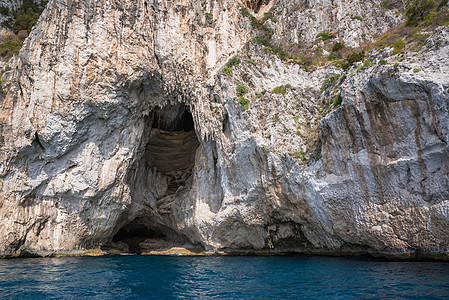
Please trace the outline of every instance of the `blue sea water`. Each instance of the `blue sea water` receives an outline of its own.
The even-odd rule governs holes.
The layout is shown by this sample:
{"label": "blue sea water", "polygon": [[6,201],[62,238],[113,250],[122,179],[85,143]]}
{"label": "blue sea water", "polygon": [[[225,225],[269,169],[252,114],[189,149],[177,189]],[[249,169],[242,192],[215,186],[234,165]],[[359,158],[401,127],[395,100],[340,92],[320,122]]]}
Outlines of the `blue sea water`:
{"label": "blue sea water", "polygon": [[110,256],[112,257],[46,258],[0,260],[0,297],[7,299],[148,299],[350,299],[373,298],[406,299],[449,299],[449,264],[442,262],[395,262],[363,258],[299,256],[254,257],[248,256],[190,257],[158,256]]}

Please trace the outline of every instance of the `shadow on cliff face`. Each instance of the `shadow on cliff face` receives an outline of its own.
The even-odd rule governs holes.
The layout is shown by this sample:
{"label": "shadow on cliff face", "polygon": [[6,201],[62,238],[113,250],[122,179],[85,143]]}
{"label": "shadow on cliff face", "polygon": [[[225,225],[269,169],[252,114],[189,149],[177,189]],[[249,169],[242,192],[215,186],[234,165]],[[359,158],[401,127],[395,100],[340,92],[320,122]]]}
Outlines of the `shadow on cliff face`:
{"label": "shadow on cliff face", "polygon": [[149,141],[145,150],[145,159],[150,167],[154,167],[162,174],[168,177],[168,187],[166,195],[175,193],[180,187],[185,186],[185,182],[191,175],[194,164],[196,150],[199,145],[194,129],[194,122],[191,114],[181,103],[164,109],[157,108],[154,112],[154,116],[153,127],[151,131]]}
{"label": "shadow on cliff face", "polygon": [[245,5],[255,13],[257,14],[262,8],[275,1],[265,0],[246,0]]}
{"label": "shadow on cliff face", "polygon": [[121,250],[121,252],[127,252],[139,254],[143,252],[169,248],[174,245],[184,243],[184,240],[176,233],[168,227],[160,225],[155,225],[150,218],[142,217],[138,217],[122,228],[113,236],[113,246]]}
{"label": "shadow on cliff face", "polygon": [[144,140],[145,146],[137,168],[131,184],[133,188],[133,208],[128,211],[118,225],[112,238],[112,243],[107,248],[117,249],[121,252],[142,253],[154,250],[163,250],[175,246],[181,246],[189,240],[177,227],[174,214],[176,210],[182,209],[186,205],[182,202],[187,198],[191,185],[192,172],[195,162],[195,154],[199,144],[194,128],[194,120],[188,109],[184,104],[179,103],[174,105],[167,105],[162,108],[156,107],[153,111],[149,120],[149,128],[144,134],[148,140]]}

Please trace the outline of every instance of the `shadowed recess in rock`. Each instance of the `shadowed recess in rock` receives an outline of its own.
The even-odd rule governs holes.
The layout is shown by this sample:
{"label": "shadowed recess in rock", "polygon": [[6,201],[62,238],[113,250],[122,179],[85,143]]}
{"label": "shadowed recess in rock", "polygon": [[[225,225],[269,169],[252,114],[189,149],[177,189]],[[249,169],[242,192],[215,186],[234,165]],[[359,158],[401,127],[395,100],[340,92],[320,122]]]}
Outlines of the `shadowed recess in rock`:
{"label": "shadowed recess in rock", "polygon": [[191,114],[186,107],[182,104],[176,104],[167,106],[161,109],[159,107],[154,110],[154,118],[153,127],[158,129],[170,132],[181,132],[179,131],[189,132],[194,130],[194,123],[193,118]]}
{"label": "shadowed recess in rock", "polygon": [[127,245],[128,249],[122,245],[121,251],[135,253],[139,254],[146,251],[156,250],[168,248],[178,243],[182,244],[185,240],[169,228],[162,225],[154,224],[149,218],[143,217],[138,217],[119,230],[114,236],[112,241],[117,245],[123,243]]}
{"label": "shadowed recess in rock", "polygon": [[258,13],[262,7],[267,5],[271,2],[268,0],[247,0],[246,2],[246,6],[253,11],[255,12],[253,13]]}
{"label": "shadowed recess in rock", "polygon": [[158,172],[169,177],[169,185],[167,194],[175,193],[180,186],[183,186],[188,177],[190,177],[192,169],[194,165],[195,153],[199,145],[194,128],[194,124],[192,116],[183,104],[169,106],[162,109],[158,108],[154,111],[154,118],[153,127],[150,133],[149,143],[147,145],[145,155],[145,159],[149,166],[156,168]]}

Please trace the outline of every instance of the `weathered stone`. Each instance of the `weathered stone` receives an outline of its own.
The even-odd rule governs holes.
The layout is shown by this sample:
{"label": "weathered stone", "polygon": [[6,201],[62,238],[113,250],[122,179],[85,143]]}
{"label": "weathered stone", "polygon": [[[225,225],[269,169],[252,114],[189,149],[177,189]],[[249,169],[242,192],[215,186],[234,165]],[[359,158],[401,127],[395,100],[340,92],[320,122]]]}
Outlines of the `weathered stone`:
{"label": "weathered stone", "polygon": [[[239,13],[241,2],[215,1],[77,1],[53,0],[24,44],[10,76],[11,89],[1,102],[0,119],[0,255],[77,253],[84,249],[143,252],[172,245],[198,245],[208,251],[243,251],[341,253],[413,254],[417,251],[444,258],[449,250],[449,200],[448,179],[449,99],[447,26],[439,28],[421,51],[406,58],[398,66],[378,65],[356,72],[352,69],[337,80],[341,88],[342,105],[324,116],[320,105],[332,91],[321,89],[323,80],[344,70],[326,66],[308,74],[296,64],[285,62],[247,43],[252,37],[250,23]],[[338,6],[337,15],[347,11],[373,21],[360,29],[348,29],[343,17],[319,29],[340,30],[344,41],[354,45],[360,42],[360,36],[346,37],[346,31],[367,33],[363,38],[369,39],[386,29],[384,18],[352,1],[353,11],[337,3],[311,3],[309,10],[324,20],[333,19],[332,5]],[[274,9],[285,10],[275,25],[275,37],[283,34],[304,12],[288,1],[280,1]],[[242,62],[227,76],[218,70],[239,51],[239,55],[257,63]],[[237,83],[249,87],[247,110],[238,101],[235,91]],[[272,7],[273,1],[246,1],[251,9]],[[316,26],[304,27],[303,35],[309,40],[316,37]],[[409,71],[425,57],[421,72]],[[284,86],[285,94],[271,93],[278,86]],[[388,27],[399,22],[394,18]]]}

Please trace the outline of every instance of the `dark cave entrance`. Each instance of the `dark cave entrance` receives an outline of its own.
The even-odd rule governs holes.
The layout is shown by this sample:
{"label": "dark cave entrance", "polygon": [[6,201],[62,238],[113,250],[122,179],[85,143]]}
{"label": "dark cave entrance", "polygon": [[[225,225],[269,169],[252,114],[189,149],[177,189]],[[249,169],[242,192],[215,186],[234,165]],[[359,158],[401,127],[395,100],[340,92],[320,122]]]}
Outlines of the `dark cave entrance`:
{"label": "dark cave entrance", "polygon": [[174,194],[180,188],[184,187],[187,179],[191,176],[195,160],[195,154],[199,144],[194,128],[194,123],[192,115],[186,107],[182,104],[178,104],[162,108],[158,108],[154,110],[153,127],[151,131],[149,141],[146,147],[145,154],[145,159],[150,167],[155,167],[157,171],[168,177],[168,189],[166,195]]}
{"label": "dark cave entrance", "polygon": [[141,254],[147,252],[165,250],[175,246],[182,246],[188,241],[185,236],[177,232],[168,226],[156,221],[151,214],[150,214],[137,217],[122,227],[112,238],[112,243],[107,245],[104,250],[112,249],[127,253]]}
{"label": "dark cave entrance", "polygon": [[186,239],[167,226],[155,222],[151,218],[151,216],[142,216],[136,218],[119,230],[113,237],[112,242],[121,249],[121,252],[126,252],[138,254],[155,250],[162,250],[167,249],[175,245],[183,245],[186,241]]}
{"label": "dark cave entrance", "polygon": [[195,154],[199,144],[194,127],[194,120],[188,108],[183,104],[168,105],[162,108],[158,107],[153,110],[151,128],[143,159],[148,169],[155,170],[162,175],[167,185],[166,193],[156,201],[158,206],[151,208],[157,211],[156,216],[149,211],[143,211],[135,218],[119,229],[112,239],[113,247],[125,252],[135,253],[139,254],[153,250],[161,250],[169,248],[175,245],[183,245],[188,239],[170,227],[171,204],[178,197],[187,190],[195,161]]}
{"label": "dark cave entrance", "polygon": [[191,114],[187,108],[182,104],[175,105],[171,105],[166,108],[162,109],[158,107],[154,111],[153,126],[151,127],[171,132],[181,132],[179,131],[189,132],[194,130],[194,123],[193,118]]}
{"label": "dark cave entrance", "polygon": [[150,240],[155,241],[165,240],[167,236],[163,232],[152,227],[149,227],[144,218],[137,218],[122,228],[117,232],[113,238],[113,242],[121,242],[125,243],[128,247],[127,251],[134,253],[140,254],[144,250],[146,241]]}

